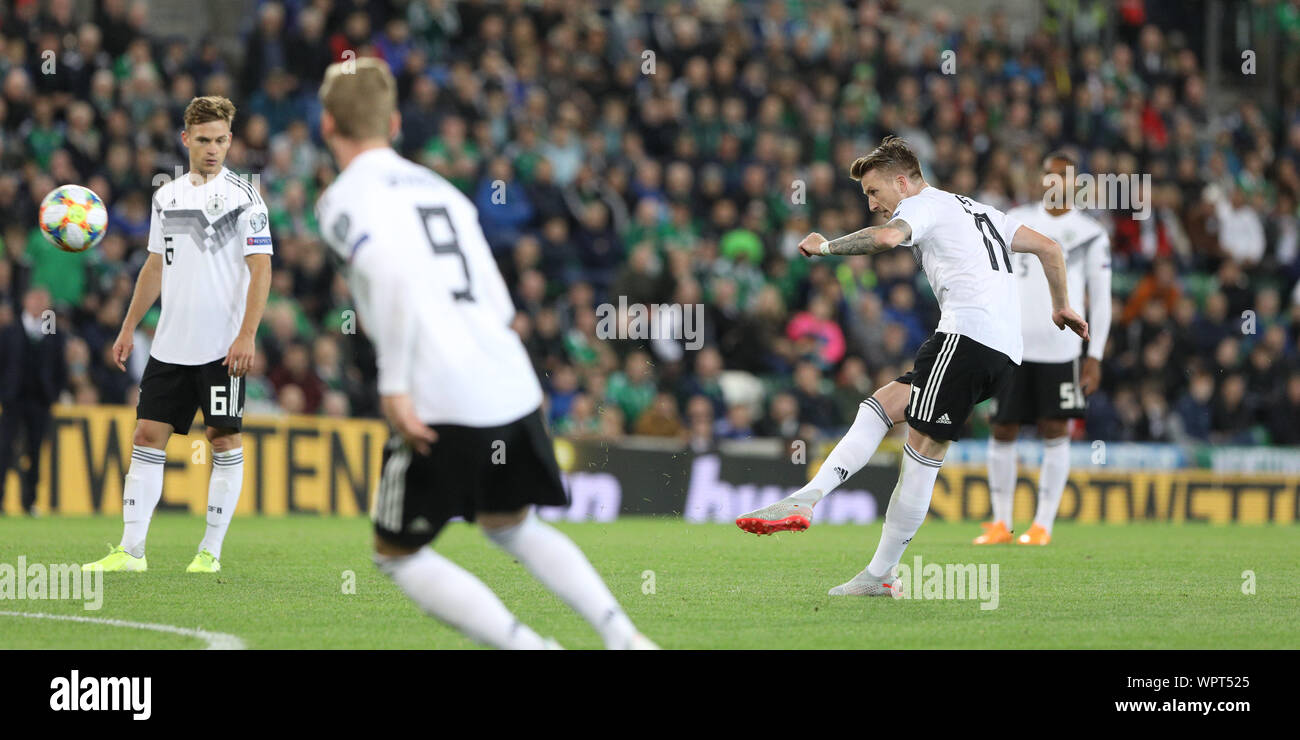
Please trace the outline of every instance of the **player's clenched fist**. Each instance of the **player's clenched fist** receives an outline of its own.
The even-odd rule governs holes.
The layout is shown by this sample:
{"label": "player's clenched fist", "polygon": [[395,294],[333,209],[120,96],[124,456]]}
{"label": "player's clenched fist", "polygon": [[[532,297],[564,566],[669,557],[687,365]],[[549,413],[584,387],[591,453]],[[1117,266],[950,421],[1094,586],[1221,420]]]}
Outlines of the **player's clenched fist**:
{"label": "player's clenched fist", "polygon": [[807,257],[815,256],[821,254],[821,245],[828,241],[825,237],[818,233],[814,232],[807,236],[799,243],[798,248],[801,254]]}

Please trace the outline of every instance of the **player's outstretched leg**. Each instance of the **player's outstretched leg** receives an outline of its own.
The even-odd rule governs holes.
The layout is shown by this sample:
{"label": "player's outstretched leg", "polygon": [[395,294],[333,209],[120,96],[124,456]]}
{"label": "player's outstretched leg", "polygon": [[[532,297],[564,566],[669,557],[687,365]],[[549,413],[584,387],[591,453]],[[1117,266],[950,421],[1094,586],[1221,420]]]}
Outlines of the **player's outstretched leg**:
{"label": "player's outstretched leg", "polygon": [[984,532],[973,540],[975,545],[1006,544],[1012,542],[1012,519],[1013,497],[1017,475],[1016,440],[1019,425],[1010,424],[1006,425],[995,425],[988,445],[988,479],[993,520],[982,525]]}
{"label": "player's outstretched leg", "polygon": [[925,519],[942,459],[949,443],[931,438],[913,428],[905,445],[899,480],[891,497],[877,550],[867,567],[850,581],[830,590],[830,595],[893,595],[898,593],[899,583],[894,576],[894,571],[907,547]]}
{"label": "player's outstretched leg", "polygon": [[218,572],[221,568],[220,561],[223,542],[234,514],[242,487],[243,475],[242,439],[240,434],[232,430],[216,429],[209,427],[206,433],[213,446],[213,461],[208,490],[206,522],[207,526],[197,554],[187,568],[187,572]]}
{"label": "player's outstretched leg", "polygon": [[123,493],[123,514],[124,526],[122,538],[118,547],[110,548],[110,553],[102,559],[82,566],[82,570],[125,571],[147,571],[147,560],[145,556],[145,545],[152,514],[161,497],[165,458],[164,448],[173,428],[170,424],[142,419],[138,421],[133,437],[132,459],[125,478]]}
{"label": "player's outstretched leg", "polygon": [[784,499],[738,517],[736,523],[742,530],[760,535],[771,534],[782,531],[804,531],[811,525],[813,508],[825,496],[866,465],[896,420],[903,420],[909,391],[909,385],[895,381],[882,388],[861,404],[856,419],[848,431],[823,462],[818,472],[807,485]]}
{"label": "player's outstretched leg", "polygon": [[377,539],[374,562],[401,590],[425,612],[461,632],[474,641],[500,649],[548,649],[559,648],[554,641],[544,639],[517,618],[507,609],[494,592],[475,576],[426,546],[412,550],[395,547]]}
{"label": "player's outstretched leg", "polygon": [[572,540],[537,517],[530,507],[520,512],[506,514],[480,513],[478,519],[489,539],[521,562],[535,578],[564,601],[599,632],[607,649],[656,649],[655,644],[639,633],[590,562]]}

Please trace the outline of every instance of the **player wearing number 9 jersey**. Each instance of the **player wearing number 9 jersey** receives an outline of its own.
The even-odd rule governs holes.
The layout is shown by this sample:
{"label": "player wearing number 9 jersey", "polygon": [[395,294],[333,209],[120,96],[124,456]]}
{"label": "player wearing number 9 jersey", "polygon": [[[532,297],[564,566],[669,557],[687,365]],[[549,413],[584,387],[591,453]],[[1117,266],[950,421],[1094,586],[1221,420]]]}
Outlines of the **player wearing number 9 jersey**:
{"label": "player wearing number 9 jersey", "polygon": [[593,625],[610,648],[654,647],[637,631],[584,555],[566,536],[535,517],[532,506],[568,504],[541,411],[542,391],[522,341],[510,327],[515,309],[482,232],[473,203],[442,177],[399,156],[388,144],[400,129],[395,80],[383,60],[365,58],[330,66],[320,90],[322,135],[342,170],[316,205],[325,243],[343,269],[363,329],[376,346],[381,409],[395,432],[385,450],[378,488],[372,506],[377,566],[422,609],[480,642],[500,648],[542,648],[554,645],[518,621],[483,582],[427,547],[448,521],[457,516],[478,521],[488,536]]}
{"label": "player wearing number 9 jersey", "polygon": [[866,464],[893,423],[906,419],[910,427],[898,482],[887,509],[881,539],[870,564],[851,580],[830,590],[831,595],[898,595],[900,585],[892,572],[926,516],[938,471],[949,443],[957,438],[974,405],[996,394],[1022,359],[1020,308],[1010,252],[1032,253],[1041,260],[1052,298],[1051,317],[1058,330],[1068,327],[1087,338],[1087,324],[1069,306],[1061,246],[999,210],[927,184],[916,158],[903,140],[888,136],[874,152],[853,162],[850,177],[859,181],[872,211],[888,216],[888,222],[829,241],[814,232],[798,245],[804,255],[872,254],[899,246],[911,247],[939,303],[941,315],[935,334],[921,346],[912,370],[880,389],[861,405],[857,419],[806,487],[772,505],[738,518],[740,528],[761,534],[809,527],[813,505]]}
{"label": "player wearing number 9 jersey", "polygon": [[524,346],[509,324],[515,312],[512,301],[479,226],[477,211],[469,199],[442,177],[404,158],[387,146],[360,152],[318,200],[317,211],[326,244],[342,264],[363,329],[376,346],[380,395],[409,395],[415,415],[424,423],[485,427],[505,424],[526,416],[540,406],[543,394]]}

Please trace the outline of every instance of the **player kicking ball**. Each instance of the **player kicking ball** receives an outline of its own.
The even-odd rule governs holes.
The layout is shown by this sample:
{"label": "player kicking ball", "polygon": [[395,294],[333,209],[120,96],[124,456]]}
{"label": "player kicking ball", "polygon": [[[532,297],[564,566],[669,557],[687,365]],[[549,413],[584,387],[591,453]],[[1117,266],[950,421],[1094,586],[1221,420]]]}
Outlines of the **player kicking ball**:
{"label": "player kicking ball", "polygon": [[539,649],[556,646],[519,621],[484,583],[428,546],[453,516],[477,521],[489,540],[511,555],[598,631],[608,649],[644,649],[656,646],[638,632],[585,556],[568,537],[536,517],[532,506],[568,504],[541,412],[542,392],[524,345],[509,325],[515,309],[482,231],[473,204],[444,178],[399,156],[388,144],[400,130],[395,80],[383,60],[365,58],[329,66],[320,90],[322,135],[340,167],[340,175],[317,202],[318,219],[330,250],[342,262],[363,329],[376,345],[382,412],[396,431],[386,448],[372,515],[375,533],[375,563],[417,606],[478,642],[498,648]]}
{"label": "player kicking ball", "polygon": [[874,151],[851,164],[850,177],[859,181],[872,211],[890,215],[890,221],[830,241],[813,232],[798,245],[804,256],[873,254],[902,245],[912,249],[939,300],[941,315],[936,331],[920,348],[912,370],[882,388],[861,404],[856,420],[807,486],[778,502],[737,518],[738,527],[757,534],[803,530],[810,526],[815,505],[841,483],[864,466],[892,425],[905,419],[910,427],[897,483],[888,505],[880,541],[870,563],[851,580],[828,591],[832,595],[899,596],[901,585],[894,570],[926,516],[937,475],[950,442],[956,440],[974,405],[994,395],[1010,378],[1022,355],[1019,306],[1009,250],[1036,255],[1041,260],[1052,297],[1052,322],[1060,329],[1068,327],[1086,339],[1088,324],[1069,307],[1063,255],[1059,244],[999,210],[926,184],[915,156],[902,139],[887,136]]}
{"label": "player kicking ball", "polygon": [[185,110],[182,140],[189,151],[190,170],[184,177],[161,186],[153,196],[147,259],[137,278],[133,296],[112,352],[120,371],[132,352],[134,332],[141,319],[161,294],[161,313],[140,387],[132,455],[123,490],[124,531],[120,544],[101,560],[83,565],[83,570],[146,571],[145,543],[150,520],[162,494],[166,444],[173,433],[187,435],[197,410],[202,409],[213,458],[207,498],[207,529],[187,572],[219,572],[222,545],[241,492],[243,477],[241,426],[245,394],[242,379],[254,361],[256,331],[268,299],[272,247],[266,207],[256,189],[223,166],[232,141],[231,126],[236,112],[233,103],[222,97],[194,98]]}
{"label": "player kicking ball", "polygon": [[[1008,215],[1061,243],[1065,254],[1069,294],[1073,309],[1082,315],[1085,287],[1092,337],[1081,370],[1082,340],[1073,334],[1059,332],[1048,321],[1051,299],[1040,263],[1021,254],[1013,260],[1019,291],[1024,360],[995,399],[988,453],[988,472],[993,521],[983,525],[984,532],[973,540],[976,545],[1012,543],[1013,539],[1013,500],[1017,477],[1016,441],[1022,424],[1035,424],[1044,450],[1037,495],[1037,508],[1032,526],[1013,540],[1022,545],[1047,545],[1069,472],[1068,419],[1084,417],[1087,396],[1097,389],[1101,375],[1100,365],[1111,321],[1111,283],[1109,238],[1102,224],[1073,208],[1067,199],[1049,200],[1050,188],[1041,203],[1013,208]],[[1071,156],[1063,152],[1052,152],[1043,161],[1044,186],[1054,181],[1062,187],[1055,192],[1074,193],[1073,183],[1068,181],[1078,167]]]}

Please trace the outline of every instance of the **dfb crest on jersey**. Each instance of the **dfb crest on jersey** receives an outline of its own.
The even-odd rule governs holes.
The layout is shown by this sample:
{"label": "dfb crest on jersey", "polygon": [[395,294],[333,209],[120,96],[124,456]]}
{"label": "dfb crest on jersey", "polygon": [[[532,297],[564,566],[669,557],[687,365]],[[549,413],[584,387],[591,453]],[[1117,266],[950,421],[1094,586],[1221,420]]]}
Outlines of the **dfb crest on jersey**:
{"label": "dfb crest on jersey", "polygon": [[225,209],[225,197],[219,194],[215,194],[206,202],[205,211],[209,217],[216,217],[221,215]]}
{"label": "dfb crest on jersey", "polygon": [[261,212],[255,212],[250,216],[249,223],[249,230],[254,233],[259,232],[266,227],[267,221],[267,216]]}

